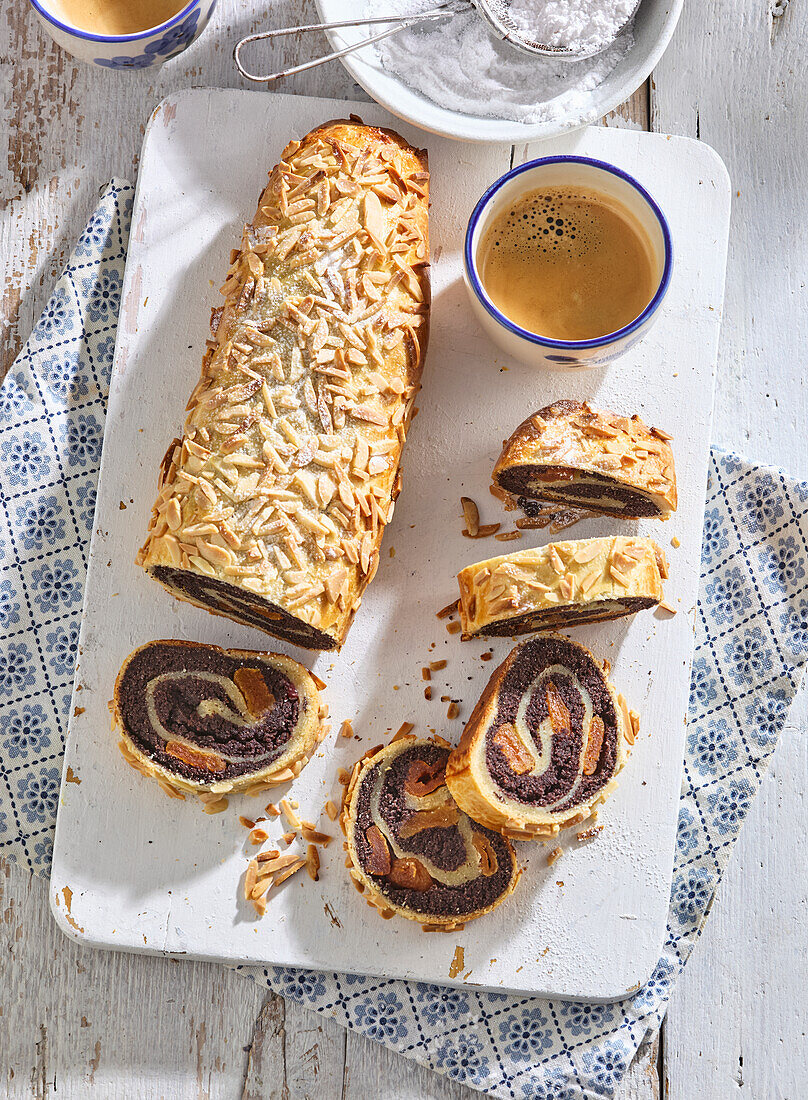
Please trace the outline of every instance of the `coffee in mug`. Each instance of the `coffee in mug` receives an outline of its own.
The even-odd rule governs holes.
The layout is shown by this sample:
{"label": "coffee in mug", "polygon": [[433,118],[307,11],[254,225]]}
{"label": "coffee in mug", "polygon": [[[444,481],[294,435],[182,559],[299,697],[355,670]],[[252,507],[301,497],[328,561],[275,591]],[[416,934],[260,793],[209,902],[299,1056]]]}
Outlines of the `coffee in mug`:
{"label": "coffee in mug", "polygon": [[550,187],[524,194],[498,214],[485,233],[477,251],[477,268],[487,295],[499,311],[519,327],[551,340],[576,341],[595,339],[616,332],[636,319],[650,302],[658,287],[659,275],[652,243],[636,218],[615,198],[580,187]]}

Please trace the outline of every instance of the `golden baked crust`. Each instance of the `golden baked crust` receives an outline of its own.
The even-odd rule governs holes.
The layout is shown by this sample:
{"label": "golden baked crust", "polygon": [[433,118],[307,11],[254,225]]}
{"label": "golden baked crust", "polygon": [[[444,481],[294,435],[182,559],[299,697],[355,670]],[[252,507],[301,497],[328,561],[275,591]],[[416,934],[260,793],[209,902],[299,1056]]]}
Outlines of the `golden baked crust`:
{"label": "golden baked crust", "polygon": [[190,398],[183,438],[172,443],[163,461],[159,491],[139,563],[175,596],[310,648],[337,648],[342,644],[364,590],[375,573],[384,526],[390,520],[399,487],[399,461],[421,375],[428,334],[428,172],[425,152],[410,147],[399,135],[352,120],[330,122],[287,146],[260,199],[255,220],[246,228],[222,289],[226,305],[213,312],[209,344],[199,381]]}
{"label": "golden baked crust", "polygon": [[[498,894],[489,904],[477,907],[471,906],[455,913],[419,911],[402,900],[398,902],[384,891],[385,874],[394,873],[396,864],[421,862],[413,859],[409,847],[398,853],[389,846],[401,844],[378,815],[372,818],[378,833],[377,840],[392,861],[384,875],[369,873],[357,846],[357,829],[360,816],[360,793],[364,782],[372,779],[371,773],[379,766],[386,770],[402,753],[440,759],[433,766],[441,771],[434,780],[429,770],[425,774],[433,781],[426,784],[424,796],[414,799],[412,817],[417,817],[418,813],[436,815],[449,808],[456,820],[459,813],[447,791],[442,773],[450,745],[440,737],[422,739],[406,734],[397,736],[386,746],[376,746],[356,763],[344,793],[340,823],[346,838],[347,864],[355,886],[369,904],[385,919],[398,915],[421,924],[424,931],[452,931],[462,929],[465,923],[493,910],[512,893],[520,876],[513,847],[506,841],[499,854],[507,862],[499,869],[495,851],[478,824],[459,814],[466,827],[466,855],[472,879],[499,874]],[[428,864],[433,875],[441,875],[441,869],[430,864],[427,855],[422,855],[423,861],[417,871],[430,883],[430,875],[423,863]],[[464,878],[464,864],[454,871],[445,873]],[[440,880],[430,885],[441,893]],[[434,827],[431,831],[442,835],[444,828]]]}
{"label": "golden baked crust", "polygon": [[[445,780],[457,804],[473,819],[514,839],[544,839],[591,817],[616,786],[616,778],[625,763],[639,727],[639,720],[609,682],[604,668],[586,648],[561,635],[545,634],[518,645],[495,671],[469,718],[457,748],[450,753]],[[556,756],[574,749],[574,768],[556,766]],[[544,696],[553,693],[555,702]],[[577,706],[567,706],[577,698]]]}
{"label": "golden baked crust", "polygon": [[544,547],[519,551],[477,563],[462,570],[457,577],[460,590],[460,617],[464,638],[489,634],[509,635],[617,618],[659,604],[663,598],[662,582],[667,576],[667,565],[662,551],[652,539],[625,535],[550,543]]}
{"label": "golden baked crust", "polygon": [[505,442],[492,476],[495,487],[516,498],[557,502],[595,512],[627,518],[653,517],[668,518],[677,506],[675,466],[668,435],[659,429],[647,427],[638,416],[626,417],[579,402],[560,400],[535,413],[521,424]]}
{"label": "golden baked crust", "polygon": [[[215,646],[174,639],[166,639],[146,643],[129,654],[118,673],[110,706],[112,728],[120,733],[119,747],[126,761],[143,775],[156,779],[165,792],[174,797],[184,797],[185,792],[195,795],[213,807],[231,793],[256,794],[296,777],[331,728],[322,721],[327,714],[314,679],[305,667],[284,654],[225,649]],[[229,779],[195,780],[161,763],[137,743],[124,718],[125,676],[133,661],[155,647],[169,647],[215,654],[259,668],[268,666],[278,671],[289,680],[305,703],[293,734],[281,753],[266,766],[258,767]],[[180,754],[176,756],[177,763],[195,763],[213,755],[210,750],[201,749],[189,740],[186,732],[177,731],[176,741]],[[193,670],[186,674],[193,678]]]}

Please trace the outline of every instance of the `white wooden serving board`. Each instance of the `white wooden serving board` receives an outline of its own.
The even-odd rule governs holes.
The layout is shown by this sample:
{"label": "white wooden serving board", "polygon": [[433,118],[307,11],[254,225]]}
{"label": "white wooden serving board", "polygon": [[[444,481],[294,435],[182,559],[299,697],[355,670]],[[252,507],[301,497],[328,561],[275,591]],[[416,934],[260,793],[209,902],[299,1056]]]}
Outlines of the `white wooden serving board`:
{"label": "white wooden serving board", "polygon": [[[393,124],[378,106],[243,91],[199,90],[174,94],[157,108],[145,134],[112,382],[51,880],[51,905],[64,932],[94,946],[242,962],[269,962],[595,1000],[615,999],[645,982],[659,957],[667,915],[678,808],[718,334],[720,325],[730,201],[727,173],[713,150],[689,139],[610,129],[586,129],[546,144],[547,153],[578,152],[609,160],[635,175],[660,202],[671,223],[675,256],[673,281],[657,325],[641,344],[611,368],[572,375],[541,373],[503,357],[475,325],[461,280],[461,246],[467,217],[483,189],[509,166],[510,151],[428,138],[432,175],[433,330],[419,406],[404,456],[404,489],[383,542],[381,565],[341,654],[312,655],[173,600],[133,564],[153,502],[159,461],[182,424],[184,404],[198,376],[209,316],[232,248],[285,142],[327,119],[357,111],[367,122]],[[350,718],[358,739],[329,738],[292,787],[303,816],[317,820],[326,798],[339,799],[336,772],[410,720],[421,735],[436,731],[455,742],[488,677],[513,644],[507,639],[461,643],[434,614],[457,595],[455,572],[475,560],[546,541],[543,532],[527,532],[519,542],[469,541],[461,536],[460,494],[476,499],[484,521],[514,522],[487,490],[502,439],[530,412],[560,397],[587,398],[662,426],[674,435],[680,506],[670,523],[589,520],[561,537],[640,531],[655,535],[671,558],[667,597],[679,614],[657,613],[573,631],[576,638],[613,663],[613,681],[642,715],[642,730],[617,790],[600,815],[606,829],[588,845],[562,837],[563,857],[549,868],[544,844],[518,845],[525,872],[514,896],[498,910],[453,935],[425,935],[411,921],[382,921],[349,884],[340,837],[324,851],[320,883],[299,874],[282,886],[259,921],[240,896],[249,848],[238,815],[257,817],[269,796],[232,798],[228,812],[207,817],[196,800],[174,801],[125,765],[109,728],[107,705],[118,668],[131,649],[152,638],[178,637],[243,648],[284,649],[308,664],[325,680],[334,728]],[[424,700],[421,667],[443,657],[447,668],[432,677],[433,701]],[[460,719],[449,721],[441,694],[462,700]],[[457,944],[464,948],[464,970],[448,978]],[[398,125],[410,140],[420,145],[425,135]],[[323,815],[320,826],[335,834],[338,828]],[[268,827],[273,839],[283,828],[275,819]]]}

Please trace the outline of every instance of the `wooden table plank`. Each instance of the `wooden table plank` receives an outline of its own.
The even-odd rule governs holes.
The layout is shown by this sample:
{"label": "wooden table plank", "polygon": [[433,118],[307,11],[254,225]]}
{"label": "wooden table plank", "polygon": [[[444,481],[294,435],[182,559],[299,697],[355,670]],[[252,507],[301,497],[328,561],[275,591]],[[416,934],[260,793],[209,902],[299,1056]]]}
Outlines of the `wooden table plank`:
{"label": "wooden table plank", "polygon": [[[808,137],[805,47],[808,13],[805,5],[738,0],[731,7],[686,4],[680,27],[654,76],[652,115],[655,128],[698,137],[715,147],[727,162],[735,192],[726,298],[715,409],[715,440],[756,460],[780,464],[801,477],[808,477],[806,434],[808,394],[804,366],[808,334],[805,269],[808,252],[808,194],[805,153]],[[731,861],[704,936],[673,996],[665,1032],[665,1066],[670,1100],[722,1100],[735,1095],[770,1099],[802,1097],[808,1077],[804,1010],[808,973],[805,945],[806,868],[808,823],[804,778],[808,775],[808,708],[804,695],[798,702]]]}
{"label": "wooden table plank", "polygon": [[[372,1096],[378,1100],[471,1100],[479,1094],[445,1079],[290,1002],[286,1003],[233,973],[207,964],[91,952],[65,940],[50,919],[45,884],[6,864],[0,883],[3,895],[0,947],[6,960],[0,1032],[7,1097],[67,1097],[131,1098],[135,1081],[139,1100],[242,1096],[251,1100],[352,1100]],[[314,17],[311,0],[287,0],[255,15],[250,0],[221,0],[211,27],[191,51],[154,73],[113,74],[75,63],[50,42],[25,4],[3,5],[0,11],[0,66],[3,72],[2,116],[10,136],[9,157],[0,164],[0,378],[12,361],[39,314],[101,186],[113,174],[134,179],[145,122],[154,106],[171,90],[198,85],[246,87],[231,64],[229,44],[252,30]],[[331,65],[284,84],[285,91],[366,99],[341,66]],[[619,1100],[656,1099],[656,1046],[640,1051]],[[644,87],[611,121],[648,127],[648,96]],[[292,40],[274,45],[272,63],[295,57],[299,44]]]}
{"label": "wooden table plank", "polygon": [[95,1095],[107,1100],[208,1098],[212,1100],[231,1100],[240,1095],[246,1070],[248,1045],[265,992],[236,973],[216,965],[91,951],[68,940],[55,928],[47,902],[47,883],[0,861],[0,954],[3,959],[3,979],[0,991],[0,1093],[9,1100],[24,1098],[74,1100]]}

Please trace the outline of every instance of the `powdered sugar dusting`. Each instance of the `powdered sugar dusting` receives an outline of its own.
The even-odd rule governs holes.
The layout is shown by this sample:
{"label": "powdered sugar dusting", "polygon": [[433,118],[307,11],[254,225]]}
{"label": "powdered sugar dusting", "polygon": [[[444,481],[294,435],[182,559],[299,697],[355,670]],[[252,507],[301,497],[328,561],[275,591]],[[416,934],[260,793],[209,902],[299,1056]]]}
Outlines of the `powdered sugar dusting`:
{"label": "powdered sugar dusting", "polygon": [[505,9],[519,32],[528,39],[548,46],[569,49],[577,53],[594,53],[606,48],[632,16],[637,5],[637,0],[506,0]]}
{"label": "powdered sugar dusting", "polygon": [[[584,120],[588,105],[588,93],[603,82],[634,45],[630,28],[603,52],[587,60],[571,62],[539,56],[530,56],[497,39],[477,13],[473,11],[405,30],[375,46],[382,65],[416,91],[445,108],[465,114],[534,124],[573,114]],[[367,15],[408,15],[434,6],[434,0],[374,0],[365,7]],[[523,8],[538,0],[514,0]],[[610,0],[583,0],[587,3],[606,3]]]}

